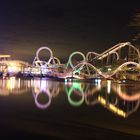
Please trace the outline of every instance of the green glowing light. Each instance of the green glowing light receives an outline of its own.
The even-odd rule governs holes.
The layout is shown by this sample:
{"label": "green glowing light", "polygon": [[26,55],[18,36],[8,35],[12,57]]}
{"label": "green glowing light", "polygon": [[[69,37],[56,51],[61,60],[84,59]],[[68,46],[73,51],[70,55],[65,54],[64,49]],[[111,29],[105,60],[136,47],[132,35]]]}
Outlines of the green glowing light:
{"label": "green glowing light", "polygon": [[74,101],[71,97],[72,91],[74,90],[70,90],[69,94],[68,95],[68,100],[71,105],[76,106],[80,106],[84,101],[84,93],[82,92],[80,92],[81,94],[82,95],[80,100],[78,101]]}

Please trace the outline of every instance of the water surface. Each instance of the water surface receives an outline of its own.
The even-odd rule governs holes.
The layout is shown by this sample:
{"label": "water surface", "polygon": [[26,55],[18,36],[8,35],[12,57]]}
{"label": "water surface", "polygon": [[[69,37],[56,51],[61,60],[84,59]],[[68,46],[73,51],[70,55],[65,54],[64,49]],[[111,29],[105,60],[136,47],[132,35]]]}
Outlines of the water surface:
{"label": "water surface", "polygon": [[34,137],[49,139],[101,139],[105,138],[107,139],[112,138],[116,139],[120,138],[133,139],[140,139],[140,106],[139,108],[140,100],[140,88],[139,83],[129,83],[125,81],[121,84],[113,82],[109,80],[103,81],[105,80],[96,79],[89,82],[79,82],[68,80],[63,81],[53,80],[43,78],[27,79],[23,79],[12,77],[5,79],[0,79],[0,113],[1,117],[0,123],[1,129],[1,137],[23,138]]}

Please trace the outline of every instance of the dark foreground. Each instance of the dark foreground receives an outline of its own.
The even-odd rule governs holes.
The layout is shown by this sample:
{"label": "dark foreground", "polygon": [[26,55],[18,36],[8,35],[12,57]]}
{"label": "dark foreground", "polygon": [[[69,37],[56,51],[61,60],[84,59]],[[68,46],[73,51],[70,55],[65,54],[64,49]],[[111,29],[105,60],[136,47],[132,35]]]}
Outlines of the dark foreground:
{"label": "dark foreground", "polygon": [[[91,125],[87,125],[77,124],[72,125],[66,124],[55,126],[51,124],[48,125],[49,129],[45,128],[43,129],[48,132],[40,132],[36,130],[37,131],[31,132],[25,131],[13,128],[11,128],[1,125],[2,128],[1,133],[1,138],[6,139],[12,138],[13,139],[35,139],[48,139],[65,140],[77,139],[84,140],[89,140],[96,139],[94,140],[110,139],[119,140],[117,139],[135,140],[139,140],[140,138],[139,136],[131,135],[115,131],[109,130],[110,129],[105,129]],[[68,127],[70,128],[65,128]],[[40,125],[41,127],[41,124]]]}
{"label": "dark foreground", "polygon": [[[1,111],[0,130],[1,138],[7,139],[11,138],[20,139],[34,138],[41,139],[54,139],[58,140],[60,139],[64,140],[79,139],[102,139],[113,139],[117,140],[119,139],[136,140],[140,140],[140,122],[137,122],[140,116],[140,112],[131,116],[126,120],[123,118],[119,118],[113,114],[109,112],[100,106],[92,107],[88,107],[82,106],[78,108],[68,107],[68,103],[63,106],[62,102],[60,105],[54,104],[54,106],[58,108],[55,110],[51,107],[46,110],[39,110],[34,107],[34,102],[30,103],[30,109],[28,100],[25,102],[18,101],[18,106],[14,101],[11,103],[7,99],[4,101],[9,102],[8,105],[3,103],[0,107]],[[23,97],[22,97],[23,101],[27,100]]]}

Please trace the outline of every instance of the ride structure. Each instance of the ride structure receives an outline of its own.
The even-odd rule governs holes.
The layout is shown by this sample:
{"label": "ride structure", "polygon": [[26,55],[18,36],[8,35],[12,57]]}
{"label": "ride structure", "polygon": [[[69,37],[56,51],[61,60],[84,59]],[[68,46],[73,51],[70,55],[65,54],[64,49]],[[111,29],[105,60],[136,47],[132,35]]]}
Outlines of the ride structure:
{"label": "ride structure", "polygon": [[[69,57],[68,61],[66,64],[62,64],[60,60],[56,57],[54,55],[51,49],[45,46],[39,48],[37,51],[32,64],[19,60],[6,60],[11,56],[6,56],[5,59],[1,59],[0,64],[0,70],[1,74],[3,77],[10,76],[15,76],[19,74],[19,73],[24,77],[30,76],[33,77],[45,77],[63,79],[82,79],[86,80],[98,78],[111,79],[118,79],[120,80],[129,79],[133,80],[138,81],[140,80],[140,53],[138,49],[129,42],[124,42],[126,43],[120,43],[101,53],[100,54],[95,52],[89,52],[85,55],[81,52],[77,51],[72,53]],[[45,60],[40,59],[40,52],[43,52],[41,51],[46,51],[50,52],[48,57],[47,55]]]}

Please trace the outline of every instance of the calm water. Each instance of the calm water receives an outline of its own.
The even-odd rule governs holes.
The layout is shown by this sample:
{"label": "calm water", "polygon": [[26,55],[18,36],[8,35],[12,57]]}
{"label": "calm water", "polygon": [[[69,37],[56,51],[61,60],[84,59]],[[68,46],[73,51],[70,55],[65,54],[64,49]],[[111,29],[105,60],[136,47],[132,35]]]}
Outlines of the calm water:
{"label": "calm water", "polygon": [[0,79],[0,119],[0,129],[1,137],[10,138],[8,137],[21,138],[35,137],[49,139],[102,139],[106,138],[107,139],[112,138],[116,139],[120,138],[133,139],[140,139],[140,106],[139,108],[140,100],[140,88],[139,83],[132,83],[126,84],[125,82],[122,84],[114,83],[108,79],[108,81],[94,80],[90,82],[87,82],[57,81],[46,79],[21,79],[12,77],[7,79]]}

